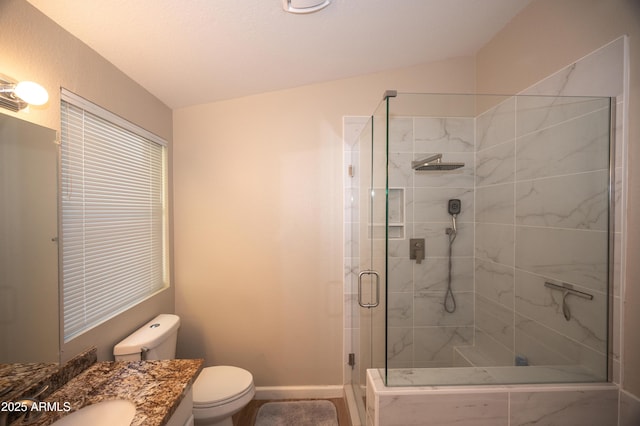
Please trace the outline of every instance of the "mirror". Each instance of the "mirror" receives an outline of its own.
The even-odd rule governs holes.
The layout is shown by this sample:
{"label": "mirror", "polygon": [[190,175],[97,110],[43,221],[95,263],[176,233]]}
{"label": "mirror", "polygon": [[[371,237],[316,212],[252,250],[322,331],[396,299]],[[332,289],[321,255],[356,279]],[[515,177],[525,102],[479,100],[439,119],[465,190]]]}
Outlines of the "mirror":
{"label": "mirror", "polygon": [[56,142],[56,131],[0,113],[0,363],[59,363],[58,246],[57,242],[58,214],[58,146]]}

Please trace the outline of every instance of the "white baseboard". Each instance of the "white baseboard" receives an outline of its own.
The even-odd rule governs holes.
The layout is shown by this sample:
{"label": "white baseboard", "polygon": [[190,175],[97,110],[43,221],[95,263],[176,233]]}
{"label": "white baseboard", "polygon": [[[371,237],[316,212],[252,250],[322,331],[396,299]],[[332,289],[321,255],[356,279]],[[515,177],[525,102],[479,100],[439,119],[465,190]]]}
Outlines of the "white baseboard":
{"label": "white baseboard", "polygon": [[339,398],[344,397],[344,389],[342,385],[333,385],[329,386],[257,386],[254,399],[260,400],[297,399],[310,399]]}

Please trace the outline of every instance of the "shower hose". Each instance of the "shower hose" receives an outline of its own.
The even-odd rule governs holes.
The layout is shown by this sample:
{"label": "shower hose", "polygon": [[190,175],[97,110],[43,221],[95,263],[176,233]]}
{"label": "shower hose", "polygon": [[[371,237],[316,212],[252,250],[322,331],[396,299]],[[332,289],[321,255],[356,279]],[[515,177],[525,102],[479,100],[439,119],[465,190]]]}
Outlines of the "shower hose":
{"label": "shower hose", "polygon": [[453,243],[457,235],[457,231],[454,226],[454,228],[447,228],[446,231],[449,237],[449,245],[448,268],[448,279],[447,288],[443,304],[446,312],[451,313],[455,312],[456,308],[456,302],[455,297],[452,290],[452,251]]}

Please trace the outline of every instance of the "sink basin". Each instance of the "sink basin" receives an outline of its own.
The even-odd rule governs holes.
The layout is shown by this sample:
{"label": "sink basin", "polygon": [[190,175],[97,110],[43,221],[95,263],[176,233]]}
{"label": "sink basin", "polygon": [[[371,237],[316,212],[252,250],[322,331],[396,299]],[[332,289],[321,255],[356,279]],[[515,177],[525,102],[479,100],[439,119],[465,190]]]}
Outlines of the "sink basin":
{"label": "sink basin", "polygon": [[81,425],[104,426],[130,426],[136,411],[135,404],[126,400],[109,400],[86,406],[81,409],[59,419],[51,426],[77,426]]}

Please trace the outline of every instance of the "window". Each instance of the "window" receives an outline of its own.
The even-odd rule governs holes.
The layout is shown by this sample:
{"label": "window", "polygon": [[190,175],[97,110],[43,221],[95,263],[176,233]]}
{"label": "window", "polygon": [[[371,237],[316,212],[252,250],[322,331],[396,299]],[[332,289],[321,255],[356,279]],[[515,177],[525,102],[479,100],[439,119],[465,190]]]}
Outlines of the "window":
{"label": "window", "polygon": [[166,206],[166,142],[154,135],[89,102],[63,89],[61,107],[61,238],[64,338],[65,342],[127,309],[168,286]]}

